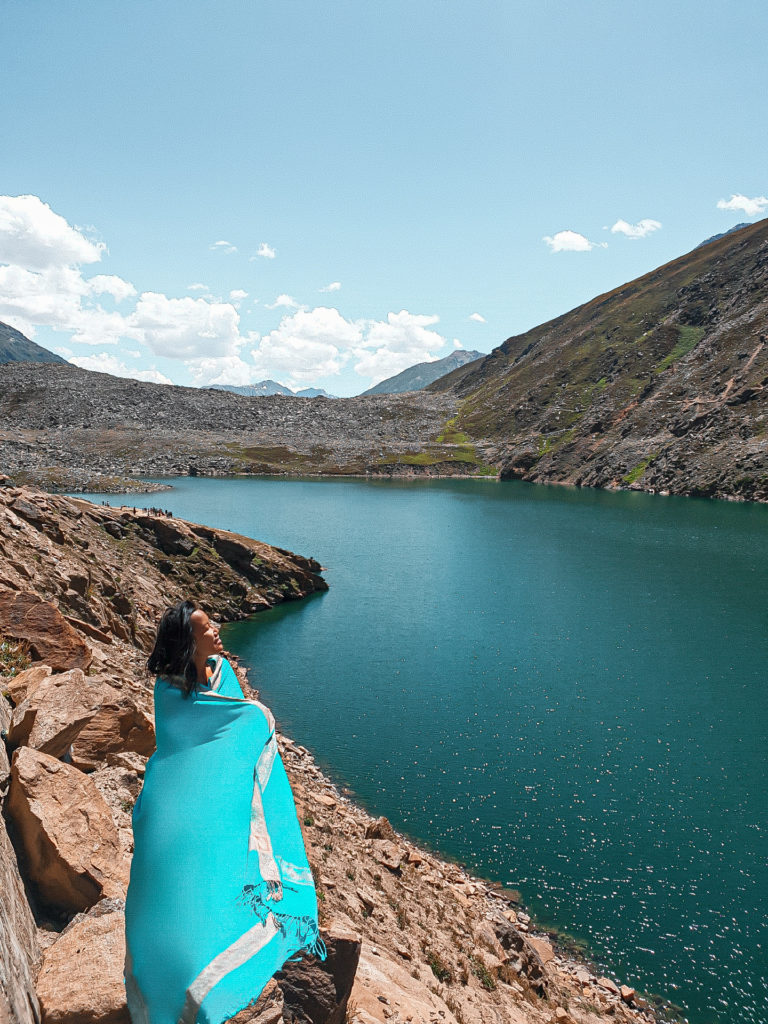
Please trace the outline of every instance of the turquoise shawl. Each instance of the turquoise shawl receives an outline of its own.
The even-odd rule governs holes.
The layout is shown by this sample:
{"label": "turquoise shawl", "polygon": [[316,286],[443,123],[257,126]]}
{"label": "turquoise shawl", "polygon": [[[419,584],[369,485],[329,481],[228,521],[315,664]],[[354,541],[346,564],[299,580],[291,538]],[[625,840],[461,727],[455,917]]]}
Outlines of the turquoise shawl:
{"label": "turquoise shawl", "polygon": [[208,688],[185,698],[180,690],[159,678],[154,687],[157,750],[147,764],[143,789],[133,811],[134,853],[126,902],[126,993],[132,1024],[221,1024],[252,1002],[287,959],[302,949],[325,959],[325,949],[318,933],[316,894],[288,780],[277,748],[274,718],[264,705],[245,699],[235,674],[226,660],[218,656]]}

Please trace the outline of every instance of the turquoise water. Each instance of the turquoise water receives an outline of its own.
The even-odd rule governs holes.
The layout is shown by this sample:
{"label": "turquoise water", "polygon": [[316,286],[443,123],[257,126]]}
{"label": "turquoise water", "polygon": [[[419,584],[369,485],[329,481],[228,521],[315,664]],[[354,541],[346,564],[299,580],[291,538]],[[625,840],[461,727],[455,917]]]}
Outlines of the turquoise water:
{"label": "turquoise water", "polygon": [[331,591],[227,628],[225,642],[251,666],[251,677],[284,729],[314,751],[320,764],[374,812],[388,815],[396,827],[495,880],[519,889],[537,919],[586,940],[593,956],[619,979],[672,1000],[696,1023],[768,1021],[768,854],[766,802],[768,507],[479,481],[266,480],[179,480],[171,493],[136,497],[136,505],[162,505],[187,518],[223,527],[319,558]]}

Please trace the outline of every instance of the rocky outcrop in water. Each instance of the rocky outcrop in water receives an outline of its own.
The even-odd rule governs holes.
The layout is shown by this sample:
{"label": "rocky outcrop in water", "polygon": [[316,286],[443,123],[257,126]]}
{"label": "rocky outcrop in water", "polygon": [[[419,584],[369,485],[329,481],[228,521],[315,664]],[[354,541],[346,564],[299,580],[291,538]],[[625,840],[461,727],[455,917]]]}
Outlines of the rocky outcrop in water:
{"label": "rocky outcrop in water", "polygon": [[[128,1024],[122,982],[124,947],[123,903],[132,848],[131,815],[153,743],[151,692],[143,667],[159,613],[169,602],[191,594],[219,618],[235,618],[324,588],[317,563],[239,536],[158,515],[106,507],[6,486],[0,488],[0,594],[8,598],[0,625],[0,785],[0,1020],[27,1024]],[[507,893],[418,848],[382,819],[374,820],[326,778],[305,748],[281,734],[278,741],[291,782],[317,887],[322,931],[330,953],[327,961],[288,964],[259,1002],[238,1016],[239,1024],[343,1024],[542,1024],[651,1019],[644,1001],[565,954],[520,908],[515,893]],[[54,670],[42,656],[56,651],[63,620],[87,653],[85,668],[59,660]],[[15,599],[26,595],[57,613],[34,618],[35,636],[26,637]],[[48,622],[53,636],[48,646],[41,622]]]}

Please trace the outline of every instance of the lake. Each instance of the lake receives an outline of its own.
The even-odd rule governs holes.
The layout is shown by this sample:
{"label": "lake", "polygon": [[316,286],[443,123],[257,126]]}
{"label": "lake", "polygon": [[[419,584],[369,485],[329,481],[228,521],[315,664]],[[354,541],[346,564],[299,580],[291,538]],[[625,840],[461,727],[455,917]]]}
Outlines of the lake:
{"label": "lake", "polygon": [[250,666],[252,683],[272,707],[282,729],[312,750],[320,765],[364,805],[430,848],[464,862],[473,872],[519,889],[536,919],[586,942],[591,956],[617,979],[677,1003],[696,1024],[768,1021],[767,689],[768,507],[701,500],[469,480],[183,479],[169,493],[110,497],[110,504],[160,505],[187,519],[226,528],[317,558],[326,569],[330,591],[226,628],[224,642]]}

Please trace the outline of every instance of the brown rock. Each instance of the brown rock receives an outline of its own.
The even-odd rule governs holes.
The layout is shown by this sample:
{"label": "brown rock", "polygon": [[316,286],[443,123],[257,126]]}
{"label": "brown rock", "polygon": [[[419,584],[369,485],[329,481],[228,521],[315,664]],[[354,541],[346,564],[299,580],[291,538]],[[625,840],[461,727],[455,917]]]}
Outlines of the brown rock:
{"label": "brown rock", "polygon": [[283,994],[275,980],[271,979],[255,1003],[251,1004],[229,1020],[229,1024],[282,1024],[283,1020],[284,1004]]}
{"label": "brown rock", "polygon": [[615,995],[619,995],[619,990],[616,984],[610,979],[604,976],[597,978],[597,985]]}
{"label": "brown rock", "polygon": [[548,941],[533,937],[529,937],[528,941],[538,954],[543,964],[549,963],[554,957],[554,951],[552,946]]}
{"label": "brown rock", "polygon": [[87,669],[92,659],[91,651],[77,632],[66,620],[54,605],[29,592],[19,593],[4,591],[0,593],[0,632],[9,637],[28,641],[35,660],[43,661],[56,672],[61,672],[74,668]]}
{"label": "brown rock", "polygon": [[365,838],[395,841],[397,837],[394,830],[387,818],[383,816],[368,824],[365,833]]}
{"label": "brown rock", "polygon": [[26,745],[56,757],[62,757],[99,705],[103,687],[98,681],[87,679],[81,669],[73,669],[67,672],[54,674],[43,680],[34,690],[14,711],[8,737],[11,747]]}
{"label": "brown rock", "polygon": [[130,695],[124,695],[110,688],[106,691],[101,707],[83,727],[73,745],[72,754],[72,763],[83,771],[91,771],[107,761],[111,754],[131,752],[144,756],[150,756],[155,748],[155,734],[152,720],[136,703]]}
{"label": "brown rock", "polygon": [[327,957],[325,961],[310,957],[285,965],[284,969],[275,975],[285,1001],[284,1017],[296,1024],[341,1024],[345,1021],[347,1005],[353,986],[361,948],[361,937],[347,930],[332,926],[322,935],[327,951]]}
{"label": "brown rock", "polygon": [[376,861],[389,869],[393,871],[398,871],[401,865],[403,857],[401,852],[395,844],[388,840],[375,840],[373,844],[373,856]]}
{"label": "brown rock", "polygon": [[621,985],[620,988],[620,994],[623,1001],[630,1003],[635,999],[635,989],[625,985]]}
{"label": "brown rock", "polygon": [[128,865],[122,853],[116,828],[107,805],[93,782],[75,768],[28,747],[21,747],[14,753],[8,802],[8,812],[13,821],[25,854],[26,872],[44,904],[68,911],[81,911],[91,906],[104,896],[123,896],[127,885]]}
{"label": "brown rock", "polygon": [[52,674],[50,666],[43,664],[38,664],[17,674],[4,685],[13,704],[17,706],[27,697],[31,695],[35,688],[46,678]]}
{"label": "brown rock", "polygon": [[0,818],[0,1021],[4,1010],[11,1024],[36,1024],[39,1020],[39,1010],[34,981],[40,953],[35,925],[25,894],[24,887],[19,873],[16,855],[7,833],[4,820]]}
{"label": "brown rock", "polygon": [[123,974],[125,956],[124,915],[121,910],[97,916],[87,915],[71,925],[45,952],[37,984],[43,1024],[130,1024],[126,1001]]}
{"label": "brown rock", "polygon": [[337,806],[337,800],[329,795],[321,793],[316,796],[315,799],[320,805],[328,808],[332,808]]}
{"label": "brown rock", "polygon": [[0,694],[0,734],[3,734],[0,738],[0,794],[4,794],[10,774],[10,765],[6,745],[2,738],[6,736],[10,726],[12,711],[11,706],[2,694]]}

